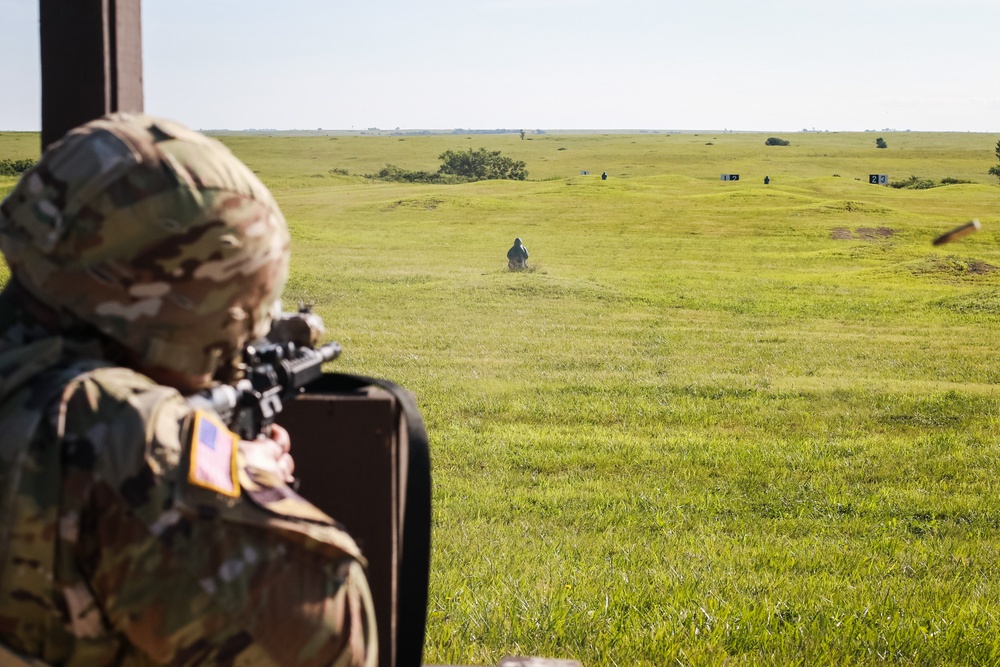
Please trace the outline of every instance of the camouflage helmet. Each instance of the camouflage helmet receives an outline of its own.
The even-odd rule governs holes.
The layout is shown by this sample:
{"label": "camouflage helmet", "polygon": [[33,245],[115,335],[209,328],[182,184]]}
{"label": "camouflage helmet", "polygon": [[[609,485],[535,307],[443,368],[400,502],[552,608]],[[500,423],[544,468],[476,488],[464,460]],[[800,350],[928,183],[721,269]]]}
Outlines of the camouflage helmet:
{"label": "camouflage helmet", "polygon": [[221,143],[175,123],[139,114],[113,114],[78,127],[47,149],[38,164],[27,173],[0,206],[0,248],[18,282],[43,303],[90,324],[131,351],[142,365],[162,367],[189,375],[209,375],[234,360],[247,342],[265,335],[280,309],[279,297],[288,273],[289,236],[285,220],[271,195],[258,178]]}

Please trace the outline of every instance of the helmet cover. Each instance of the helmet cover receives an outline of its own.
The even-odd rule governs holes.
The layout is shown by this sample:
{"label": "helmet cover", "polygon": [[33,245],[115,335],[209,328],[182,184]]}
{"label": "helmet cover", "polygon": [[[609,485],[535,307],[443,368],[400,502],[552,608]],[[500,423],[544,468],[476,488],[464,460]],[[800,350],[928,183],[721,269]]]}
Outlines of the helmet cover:
{"label": "helmet cover", "polygon": [[158,366],[190,375],[210,374],[235,360],[247,342],[266,335],[275,316],[280,313],[280,296],[288,271],[290,241],[286,222],[268,189],[222,143],[172,122],[139,114],[113,114],[77,127],[49,148],[0,205],[0,247],[14,275],[29,292],[44,303],[88,323],[135,354],[140,364]]}

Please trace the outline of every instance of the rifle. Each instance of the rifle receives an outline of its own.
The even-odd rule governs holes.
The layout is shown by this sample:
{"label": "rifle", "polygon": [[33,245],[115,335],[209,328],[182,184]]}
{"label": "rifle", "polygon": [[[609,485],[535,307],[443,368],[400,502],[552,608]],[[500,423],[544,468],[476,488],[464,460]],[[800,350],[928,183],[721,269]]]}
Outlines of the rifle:
{"label": "rifle", "polygon": [[258,435],[266,434],[283,407],[283,401],[293,398],[307,385],[323,375],[322,364],[337,358],[343,349],[336,341],[315,347],[324,330],[322,320],[307,306],[294,313],[284,313],[273,325],[267,337],[247,346],[243,352],[243,378],[234,384],[220,384],[189,398],[189,402],[196,407],[210,408],[216,412],[235,434],[245,440],[254,440]]}
{"label": "rifle", "polygon": [[[431,534],[431,472],[427,433],[413,395],[387,380],[355,375],[322,372],[321,365],[338,357],[342,348],[337,342],[316,347],[323,330],[322,320],[306,307],[277,319],[267,337],[244,349],[242,379],[232,385],[220,385],[188,398],[197,407],[214,409],[240,438],[251,441],[268,429],[283,408],[283,402],[302,392],[307,384],[318,395],[351,395],[366,388],[377,387],[392,396],[399,412],[393,412],[385,429],[361,440],[370,445],[366,455],[353,457],[373,467],[356,469],[361,483],[327,485],[326,501],[317,503],[318,508],[339,519],[345,511],[352,519],[363,544],[368,537],[366,556],[377,575],[371,580],[379,626],[379,646],[383,656],[400,656],[395,665],[421,665],[426,626]],[[310,401],[290,412],[308,416],[318,402]],[[302,475],[318,489],[327,481],[322,474]],[[373,415],[363,412],[357,421],[369,428],[375,426]],[[321,451],[322,435],[311,434],[312,452]],[[330,487],[339,490],[340,505],[330,500]],[[345,443],[345,449],[359,451],[358,443]],[[346,486],[351,502],[342,501]]]}

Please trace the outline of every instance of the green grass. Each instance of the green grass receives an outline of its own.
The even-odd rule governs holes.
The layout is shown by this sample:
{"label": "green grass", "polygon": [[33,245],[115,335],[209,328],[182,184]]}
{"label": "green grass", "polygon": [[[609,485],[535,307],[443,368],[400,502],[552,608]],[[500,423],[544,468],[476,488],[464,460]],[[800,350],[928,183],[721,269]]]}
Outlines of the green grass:
{"label": "green grass", "polygon": [[[762,134],[678,134],[387,137],[227,137],[223,139],[271,186],[293,229],[294,259],[286,300],[312,302],[346,350],[337,367],[390,378],[416,391],[430,431],[434,472],[434,544],[426,663],[495,664],[505,653],[575,658],[587,665],[744,664],[995,664],[1000,661],[1000,507],[996,330],[1000,314],[1000,186],[988,172],[997,135],[884,133],[889,149],[875,149],[875,134],[787,134],[788,147],[765,147]],[[435,170],[440,152],[482,146],[526,162],[530,181],[437,186],[376,183],[359,176],[390,162],[406,169]],[[868,173],[974,181],[926,190],[902,190],[868,185]],[[985,229],[951,246],[931,247],[933,237],[975,216]],[[504,255],[515,235],[531,250],[532,272],[508,272]],[[10,146],[0,135],[0,158],[28,157]],[[735,184],[717,180],[728,171],[743,175]]]}

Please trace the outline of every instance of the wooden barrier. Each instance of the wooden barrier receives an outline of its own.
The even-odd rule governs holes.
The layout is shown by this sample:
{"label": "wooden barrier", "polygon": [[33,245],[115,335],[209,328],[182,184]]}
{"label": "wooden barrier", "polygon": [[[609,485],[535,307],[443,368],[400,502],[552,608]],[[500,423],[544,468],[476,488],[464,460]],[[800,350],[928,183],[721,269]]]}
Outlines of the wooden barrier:
{"label": "wooden barrier", "polygon": [[420,667],[423,649],[430,550],[430,464],[426,433],[413,397],[407,391],[378,379],[387,389],[367,385],[368,378],[330,374],[309,385],[309,392],[286,404],[277,421],[290,432],[300,493],[344,526],[360,546],[368,562],[368,577],[375,607],[381,666],[386,667]]}

